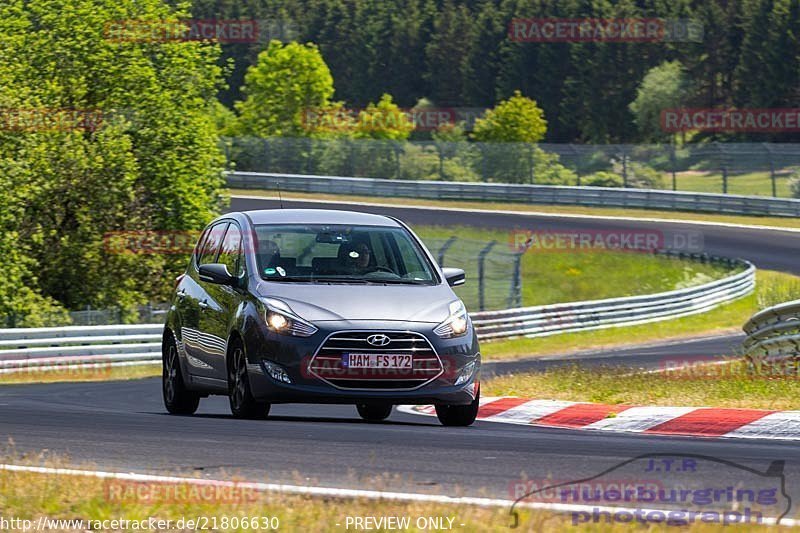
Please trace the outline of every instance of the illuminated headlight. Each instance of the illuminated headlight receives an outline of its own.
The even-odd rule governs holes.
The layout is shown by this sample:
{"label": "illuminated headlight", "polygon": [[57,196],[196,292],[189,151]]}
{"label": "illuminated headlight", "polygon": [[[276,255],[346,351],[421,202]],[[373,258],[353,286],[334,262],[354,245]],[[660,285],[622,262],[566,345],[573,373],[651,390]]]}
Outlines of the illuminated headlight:
{"label": "illuminated headlight", "polygon": [[290,384],[292,383],[285,369],[279,365],[267,360],[263,360],[263,364],[266,372],[271,378],[277,381],[285,383]]}
{"label": "illuminated headlight", "polygon": [[433,330],[435,334],[442,338],[447,338],[458,337],[467,333],[468,323],[467,311],[462,301],[456,300],[450,304],[449,309],[450,314],[448,318]]}
{"label": "illuminated headlight", "polygon": [[318,328],[294,314],[288,306],[283,302],[270,298],[264,298],[263,301],[266,305],[264,313],[265,321],[270,330],[280,334],[301,337],[309,337],[318,331]]}
{"label": "illuminated headlight", "polygon": [[455,386],[461,385],[470,381],[475,373],[476,367],[476,361],[472,361],[466,365],[465,365],[454,384]]}

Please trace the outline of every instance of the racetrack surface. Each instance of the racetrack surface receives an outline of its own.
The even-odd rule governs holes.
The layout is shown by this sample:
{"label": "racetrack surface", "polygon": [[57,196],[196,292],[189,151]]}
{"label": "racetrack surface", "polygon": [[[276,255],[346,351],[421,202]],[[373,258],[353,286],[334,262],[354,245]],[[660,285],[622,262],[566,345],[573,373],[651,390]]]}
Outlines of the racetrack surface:
{"label": "racetrack surface", "polygon": [[[581,479],[639,455],[656,453],[708,455],[764,471],[775,460],[784,460],[789,493],[800,494],[800,447],[793,443],[616,434],[478,422],[470,428],[444,428],[433,418],[395,412],[384,424],[362,423],[352,406],[306,405],[277,405],[267,421],[243,421],[230,418],[226,398],[214,397],[202,401],[198,414],[192,417],[167,416],[162,405],[158,378],[123,382],[32,385],[7,385],[0,388],[0,440],[13,439],[15,454],[45,451],[67,455],[78,467],[89,464],[105,470],[156,473],[198,473],[215,479],[225,474],[239,474],[251,480],[350,488],[363,488],[443,494],[513,498],[510,487],[523,476],[532,479]],[[504,229],[672,229],[685,232],[686,226],[667,223],[623,222],[592,219],[581,220],[484,213],[478,216],[443,210],[354,206],[350,209],[394,215],[412,224],[465,225]],[[749,259],[760,267],[800,274],[796,250],[800,249],[800,234],[738,229],[699,225],[708,253]],[[705,357],[729,353],[740,337],[716,337],[663,345],[572,355],[583,364],[622,364],[645,368],[658,368],[666,358]],[[535,370],[564,361],[544,360],[487,364],[484,373]],[[730,468],[719,468],[704,474],[702,482],[719,486],[739,480]],[[278,207],[277,201],[233,198],[231,209],[238,210]],[[285,207],[323,207],[318,203],[284,201]],[[676,474],[659,472],[664,481]],[[347,208],[343,203],[324,207]]]}
{"label": "racetrack surface", "polygon": [[[297,405],[275,405],[268,421],[235,420],[229,416],[226,398],[216,397],[203,400],[197,416],[182,417],[166,415],[161,402],[158,378],[122,382],[3,386],[0,390],[0,439],[14,438],[16,452],[48,451],[68,455],[78,466],[85,462],[105,470],[153,473],[198,473],[211,478],[237,473],[251,480],[347,488],[365,488],[442,494],[510,498],[509,485],[525,476],[529,479],[588,477],[638,455],[656,453],[707,455],[764,470],[775,460],[786,460],[786,476],[791,486],[800,476],[800,447],[790,443],[611,434],[478,422],[470,428],[444,428],[433,418],[394,412],[387,422],[373,425],[360,421],[353,406]],[[721,467],[703,478],[705,482],[721,486],[735,481],[736,472]]]}

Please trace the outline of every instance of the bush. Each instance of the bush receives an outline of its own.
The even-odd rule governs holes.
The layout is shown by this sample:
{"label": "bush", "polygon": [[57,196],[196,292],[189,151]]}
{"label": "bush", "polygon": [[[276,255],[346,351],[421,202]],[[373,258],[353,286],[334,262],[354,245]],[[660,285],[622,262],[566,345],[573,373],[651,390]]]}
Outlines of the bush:
{"label": "bush", "polygon": [[623,187],[623,180],[621,176],[612,172],[602,171],[601,172],[597,172],[581,179],[581,185],[601,187]]}

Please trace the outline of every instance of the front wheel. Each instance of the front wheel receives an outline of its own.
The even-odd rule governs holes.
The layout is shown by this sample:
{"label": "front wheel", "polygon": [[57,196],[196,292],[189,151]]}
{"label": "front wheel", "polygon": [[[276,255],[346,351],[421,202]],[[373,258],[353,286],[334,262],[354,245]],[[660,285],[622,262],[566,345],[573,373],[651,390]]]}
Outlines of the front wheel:
{"label": "front wheel", "polygon": [[196,412],[200,398],[197,393],[187,390],[181,371],[175,338],[170,337],[165,343],[162,353],[162,389],[164,405],[170,414],[183,415],[190,415]]}
{"label": "front wheel", "polygon": [[231,349],[231,361],[228,378],[229,388],[229,402],[231,412],[235,418],[250,419],[262,419],[267,417],[270,409],[270,404],[258,401],[253,397],[247,372],[247,365],[245,353],[241,341],[236,340]]}
{"label": "front wheel", "polygon": [[436,405],[435,408],[438,419],[443,426],[469,426],[474,423],[478,413],[479,407],[479,401],[480,395],[479,392],[475,399],[468,405]]}
{"label": "front wheel", "polygon": [[392,405],[380,404],[357,404],[356,407],[359,414],[366,422],[379,422],[384,420],[390,416],[392,409]]}

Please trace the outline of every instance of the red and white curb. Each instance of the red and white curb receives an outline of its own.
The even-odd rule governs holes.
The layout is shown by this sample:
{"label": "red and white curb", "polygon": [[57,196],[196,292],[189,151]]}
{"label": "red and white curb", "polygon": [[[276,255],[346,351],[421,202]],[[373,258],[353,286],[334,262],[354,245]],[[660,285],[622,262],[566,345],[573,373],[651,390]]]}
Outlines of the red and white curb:
{"label": "red and white curb", "polygon": [[[701,437],[788,440],[800,440],[800,411],[782,411],[728,408],[667,407],[655,406],[643,407],[506,397],[482,397],[477,419],[492,422],[563,428],[662,435],[677,435]],[[406,413],[432,416],[436,413],[433,405],[402,406],[397,409]]]}

